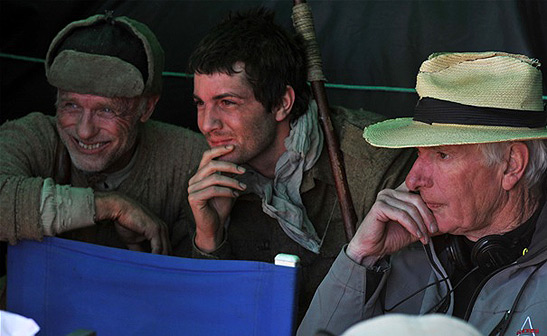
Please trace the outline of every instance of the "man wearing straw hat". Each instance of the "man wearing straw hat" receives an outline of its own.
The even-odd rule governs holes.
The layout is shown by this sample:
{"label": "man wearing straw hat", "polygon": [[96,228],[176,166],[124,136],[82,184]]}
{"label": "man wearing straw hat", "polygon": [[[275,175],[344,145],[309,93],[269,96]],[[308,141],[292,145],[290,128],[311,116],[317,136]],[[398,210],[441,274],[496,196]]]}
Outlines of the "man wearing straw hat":
{"label": "man wearing straw hat", "polygon": [[364,137],[373,146],[393,148],[417,147],[419,156],[406,178],[405,184],[394,190],[382,190],[351,242],[343,249],[316,293],[299,331],[299,335],[310,335],[320,328],[338,334],[359,321],[387,313],[423,314],[443,313],[464,319],[483,333],[512,335],[547,332],[547,265],[547,208],[546,204],[547,138],[547,117],[542,100],[542,80],[538,61],[524,56],[498,52],[448,53],[433,54],[422,65],[418,74],[416,88],[420,98],[413,119],[403,118],[381,122],[365,129]]}
{"label": "man wearing straw hat", "polygon": [[[346,241],[341,212],[317,114],[317,106],[310,98],[304,49],[302,43],[274,22],[274,13],[263,9],[253,9],[247,12],[233,14],[204,37],[190,58],[190,71],[194,73],[194,100],[197,107],[198,125],[212,148],[204,152],[199,169],[189,182],[189,201],[196,223],[194,256],[204,258],[239,259],[272,262],[279,252],[300,256],[302,272],[299,306],[301,319],[318,285]],[[335,130],[339,136],[351,193],[360,220],[374,202],[377,192],[390,185],[394,187],[402,182],[414,158],[413,151],[380,149],[367,145],[361,136],[363,127],[381,117],[368,112],[335,108],[332,115]]]}

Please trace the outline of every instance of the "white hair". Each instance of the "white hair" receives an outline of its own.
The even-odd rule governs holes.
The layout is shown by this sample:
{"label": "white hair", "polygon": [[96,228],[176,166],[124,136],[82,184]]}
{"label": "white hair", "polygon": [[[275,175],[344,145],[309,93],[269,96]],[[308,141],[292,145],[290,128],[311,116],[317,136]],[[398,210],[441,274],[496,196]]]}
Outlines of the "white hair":
{"label": "white hair", "polygon": [[[535,140],[522,141],[527,145],[529,152],[529,161],[524,174],[522,180],[530,191],[535,195],[541,196],[545,191],[543,185],[545,181],[547,173],[547,139],[539,139]],[[485,163],[490,166],[501,163],[504,159],[505,149],[513,142],[501,142],[497,143],[488,143],[479,145],[485,158]]]}

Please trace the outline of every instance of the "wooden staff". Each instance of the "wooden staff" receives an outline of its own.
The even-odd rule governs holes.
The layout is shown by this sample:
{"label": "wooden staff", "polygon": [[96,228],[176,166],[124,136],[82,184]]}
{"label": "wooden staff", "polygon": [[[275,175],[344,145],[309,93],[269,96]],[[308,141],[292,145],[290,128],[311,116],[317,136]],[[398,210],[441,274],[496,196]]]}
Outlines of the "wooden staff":
{"label": "wooden staff", "polygon": [[316,39],[311,10],[305,0],[294,0],[293,13],[292,17],[295,30],[303,37],[305,42],[308,65],[308,77],[318,108],[319,117],[324,133],[337,193],[346,234],[348,241],[352,238],[355,233],[355,226],[357,219],[346,177],[342,155],[340,149],[339,142],[333,128],[329,113],[329,105],[324,84],[326,80],[323,74],[321,57]]}

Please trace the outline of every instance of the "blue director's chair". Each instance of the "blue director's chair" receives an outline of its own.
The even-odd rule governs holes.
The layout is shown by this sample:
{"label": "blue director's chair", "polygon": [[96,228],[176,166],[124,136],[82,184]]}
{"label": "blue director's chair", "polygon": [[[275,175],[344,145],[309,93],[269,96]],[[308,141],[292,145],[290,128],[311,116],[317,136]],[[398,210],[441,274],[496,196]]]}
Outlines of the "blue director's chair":
{"label": "blue director's chair", "polygon": [[202,260],[163,256],[112,248],[57,238],[46,238],[42,242],[24,241],[8,248],[7,310],[34,319],[42,329],[38,335],[67,335],[78,329],[93,330],[98,336],[117,335],[292,335],[294,331],[294,320],[296,308],[297,267],[289,267],[260,262],[220,260]]}

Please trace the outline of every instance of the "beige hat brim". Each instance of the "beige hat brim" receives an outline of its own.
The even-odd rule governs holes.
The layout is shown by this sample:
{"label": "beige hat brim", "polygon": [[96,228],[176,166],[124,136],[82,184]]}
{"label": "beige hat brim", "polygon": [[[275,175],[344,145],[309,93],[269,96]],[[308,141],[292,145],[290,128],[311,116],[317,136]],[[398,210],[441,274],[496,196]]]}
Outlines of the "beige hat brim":
{"label": "beige hat brim", "polygon": [[433,146],[487,143],[520,140],[547,139],[547,127],[539,128],[487,126],[447,124],[442,124],[436,123],[430,124],[414,121],[410,118],[396,118],[371,125],[364,130],[363,136],[372,146],[391,148],[426,147]]}

